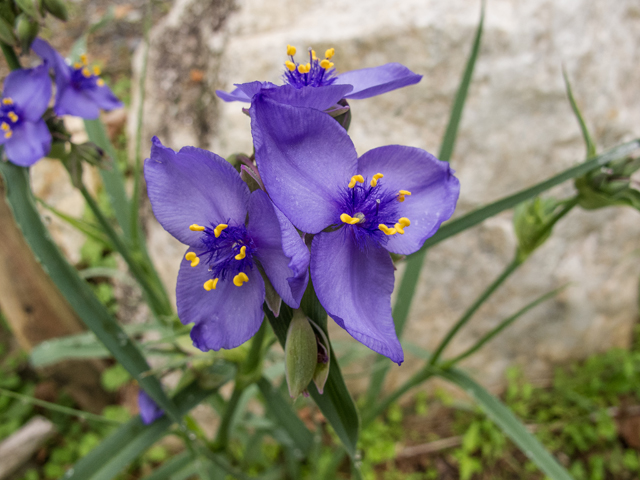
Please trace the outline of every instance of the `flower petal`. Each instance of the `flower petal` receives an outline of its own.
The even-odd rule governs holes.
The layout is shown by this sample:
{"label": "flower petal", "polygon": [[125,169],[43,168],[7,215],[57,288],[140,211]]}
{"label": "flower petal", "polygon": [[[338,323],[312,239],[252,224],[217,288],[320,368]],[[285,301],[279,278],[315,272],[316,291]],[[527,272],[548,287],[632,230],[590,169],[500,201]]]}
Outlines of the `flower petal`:
{"label": "flower petal", "polygon": [[54,108],[55,113],[59,116],[66,115],[71,115],[86,119],[98,119],[100,112],[99,108],[87,94],[87,91],[77,90],[69,83],[62,86],[57,85],[58,90],[56,97],[56,102]]}
{"label": "flower petal", "polygon": [[180,267],[176,289],[178,316],[183,324],[196,323],[191,332],[191,337],[196,347],[203,351],[235,348],[245,342],[255,334],[261,325],[264,314],[262,308],[265,295],[265,286],[258,269],[254,267],[251,271],[245,272],[250,280],[238,288],[230,279],[219,281],[215,290],[207,291],[202,285],[211,278],[207,265],[203,264],[191,268],[190,262],[183,259]]}
{"label": "flower petal", "polygon": [[154,214],[163,227],[176,238],[187,245],[200,246],[201,233],[189,231],[189,226],[194,223],[203,226],[222,223],[232,220],[238,224],[244,224],[246,215],[249,190],[235,169],[224,159],[208,151],[192,147],[185,147],[176,153],[171,149],[163,146],[157,137],[153,137],[150,158],[145,160],[144,171],[149,196]]}
{"label": "flower petal", "polygon": [[57,81],[59,77],[69,82],[71,75],[71,70],[69,66],[62,55],[58,52],[46,41],[40,38],[37,38],[32,42],[31,49],[47,63],[49,67],[54,69],[56,78]]}
{"label": "flower petal", "polygon": [[105,85],[99,86],[96,85],[94,88],[85,89],[84,92],[87,97],[101,109],[107,111],[123,107],[123,103],[115,96],[109,87]]}
{"label": "flower petal", "polygon": [[139,389],[138,402],[140,416],[144,424],[148,425],[152,423],[156,420],[164,415],[164,411],[149,397],[143,389]]}
{"label": "flower petal", "polygon": [[400,364],[404,358],[403,351],[396,334],[392,316],[390,299],[394,284],[394,268],[389,254],[382,248],[375,244],[367,245],[366,250],[361,250],[352,237],[350,227],[343,227],[336,231],[319,233],[313,240],[311,254],[311,273],[313,284],[320,302],[332,318],[351,335],[366,346]]}
{"label": "flower petal", "polygon": [[385,93],[390,91],[417,83],[421,80],[422,76],[414,73],[406,67],[398,63],[389,63],[376,67],[368,68],[350,71],[338,75],[335,84],[347,84],[353,86],[353,90],[345,97],[348,99],[364,99]]}
{"label": "flower petal", "polygon": [[388,242],[386,248],[391,252],[405,255],[413,253],[421,247],[425,240],[434,234],[443,222],[450,218],[455,209],[459,194],[460,184],[448,162],[441,161],[429,153],[421,149],[403,146],[391,145],[370,150],[358,159],[358,173],[369,179],[376,173],[381,173],[385,176],[379,181],[381,187],[393,191],[406,190],[412,193],[399,206],[400,217],[407,217],[411,223],[403,235],[397,234],[387,237]]}
{"label": "flower petal", "polygon": [[47,66],[44,64],[31,69],[20,69],[12,71],[7,77],[4,83],[4,87],[3,96],[11,98],[19,108],[21,113],[27,120],[36,121],[40,119],[46,110],[51,98],[52,88]]}
{"label": "flower petal", "polygon": [[7,156],[12,163],[22,166],[27,167],[33,164],[45,156],[50,151],[52,138],[44,120],[39,120],[35,122],[26,121],[22,123],[13,130],[13,135],[8,139],[2,138],[2,142]]}
{"label": "flower petal", "polygon": [[272,203],[266,194],[260,190],[255,190],[249,198],[249,215],[248,232],[257,247],[256,257],[260,262],[267,276],[277,292],[288,305],[294,308],[298,308],[308,282],[308,270],[310,255],[308,250],[298,233],[290,222]]}
{"label": "flower petal", "polygon": [[308,86],[299,89],[291,85],[285,85],[278,87],[262,91],[264,97],[280,103],[298,107],[305,107],[323,111],[333,106],[347,94],[352,90],[351,85],[332,85],[316,87]]}
{"label": "flower petal", "polygon": [[317,110],[279,104],[258,94],[253,101],[251,109],[251,123],[258,169],[266,189],[275,205],[286,215],[297,228],[308,233],[317,233],[337,221],[341,213],[339,205],[340,194],[357,170],[357,155],[352,142],[344,129],[329,116]]}
{"label": "flower petal", "polygon": [[250,103],[254,95],[264,89],[276,88],[277,87],[274,83],[255,81],[242,84],[235,84],[236,88],[230,92],[226,92],[222,90],[216,90],[216,95],[224,101],[227,102],[240,101]]}

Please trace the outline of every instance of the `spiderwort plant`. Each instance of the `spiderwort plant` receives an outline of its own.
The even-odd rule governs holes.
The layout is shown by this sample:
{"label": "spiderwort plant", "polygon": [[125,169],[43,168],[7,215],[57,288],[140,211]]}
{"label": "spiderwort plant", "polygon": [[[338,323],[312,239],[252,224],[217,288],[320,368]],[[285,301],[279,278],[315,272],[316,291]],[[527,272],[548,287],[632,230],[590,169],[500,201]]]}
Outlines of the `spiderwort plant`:
{"label": "spiderwort plant", "polygon": [[284,302],[297,309],[308,281],[309,252],[298,233],[286,217],[276,209],[262,189],[251,192],[238,173],[226,160],[208,151],[192,147],[184,147],[177,153],[164,145],[154,136],[150,158],[145,161],[144,171],[149,196],[155,216],[164,228],[177,239],[189,247],[180,267],[176,290],[178,314],[183,324],[195,323],[191,335],[194,345],[203,351],[234,348],[243,343],[255,334],[262,323],[265,294],[264,273]]}
{"label": "spiderwort plant", "polygon": [[54,111],[57,115],[72,115],[87,119],[97,119],[101,109],[110,110],[124,106],[100,77],[100,69],[97,65],[90,69],[86,55],[81,55],[81,61],[70,65],[65,60],[51,45],[41,38],[36,38],[31,45],[32,50],[54,69],[56,88],[56,95]]}
{"label": "spiderwort plant", "polygon": [[374,149],[359,157],[346,131],[328,116],[316,110],[280,104],[260,94],[254,97],[250,111],[257,166],[267,192],[274,203],[291,221],[295,227],[309,234],[315,234],[311,248],[311,277],[319,300],[331,317],[361,343],[399,363],[403,361],[403,353],[394,328],[390,300],[394,282],[394,268],[389,252],[406,255],[417,251],[422,245],[454,211],[459,193],[459,183],[449,165],[421,149],[394,145]]}
{"label": "spiderwort plant", "polygon": [[278,86],[269,82],[255,82],[236,84],[236,88],[230,92],[217,90],[216,94],[223,100],[227,102],[237,101],[250,102],[256,93],[263,92],[269,98],[292,106],[304,106],[321,110],[328,109],[342,99],[365,99],[400,88],[418,83],[423,76],[414,73],[406,67],[398,63],[389,63],[381,66],[356,70],[338,74],[332,61],[335,54],[334,47],[326,50],[324,59],[318,58],[314,50],[309,50],[308,63],[299,63],[295,61],[296,48],[288,44],[287,51],[289,58],[286,62],[283,76],[284,86]]}
{"label": "spiderwort plant", "polygon": [[26,167],[31,165],[43,157],[50,151],[52,140],[51,135],[42,117],[46,110],[51,96],[51,83],[48,73],[48,66],[44,64],[31,69],[21,69],[15,70],[8,75],[4,83],[4,88],[0,105],[0,145],[4,145],[4,150],[9,160],[14,164]]}

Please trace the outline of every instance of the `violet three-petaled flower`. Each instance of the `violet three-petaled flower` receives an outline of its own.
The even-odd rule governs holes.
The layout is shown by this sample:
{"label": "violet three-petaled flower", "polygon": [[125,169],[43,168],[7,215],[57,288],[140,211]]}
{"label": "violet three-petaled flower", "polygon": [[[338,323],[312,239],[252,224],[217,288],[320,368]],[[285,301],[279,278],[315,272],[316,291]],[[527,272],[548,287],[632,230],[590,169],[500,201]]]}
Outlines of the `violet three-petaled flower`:
{"label": "violet three-petaled flower", "polygon": [[418,83],[422,77],[399,63],[390,63],[375,67],[355,70],[338,74],[330,60],[336,51],[330,48],[325,54],[327,58],[320,60],[311,49],[309,53],[309,61],[305,64],[300,64],[294,61],[295,48],[289,46],[290,60],[285,63],[284,85],[278,86],[272,83],[258,81],[240,84],[235,84],[236,88],[230,92],[216,90],[218,97],[227,102],[239,101],[250,102],[259,91],[272,100],[289,105],[313,108],[320,110],[326,110],[342,99],[363,99],[375,96],[400,88]]}
{"label": "violet three-petaled flower", "polygon": [[314,234],[311,250],[311,277],[317,296],[329,315],[352,336],[373,350],[387,356],[396,363],[403,362],[403,352],[396,334],[391,313],[390,297],[394,286],[394,268],[389,252],[406,255],[417,251],[423,244],[453,212],[459,195],[459,183],[449,165],[421,149],[395,145],[376,148],[359,157],[349,137],[342,127],[328,116],[316,110],[283,105],[256,94],[251,107],[252,129],[258,169],[267,191],[275,205],[303,232]]}
{"label": "violet three-petaled flower", "polygon": [[100,76],[100,70],[96,67],[90,69],[85,56],[82,56],[82,61],[70,66],[65,60],[51,45],[41,38],[36,38],[33,42],[31,48],[38,55],[54,70],[56,87],[56,98],[54,108],[56,115],[72,115],[87,119],[97,119],[101,109],[110,110],[124,106],[122,102],[115,96]]}
{"label": "violet three-petaled flower", "polygon": [[155,402],[144,390],[140,389],[138,396],[138,401],[139,411],[142,422],[146,425],[148,425],[152,423],[156,420],[164,415],[164,412]]}
{"label": "violet three-petaled flower", "polygon": [[195,323],[191,335],[194,345],[203,351],[234,348],[243,343],[255,334],[262,322],[265,290],[261,269],[285,303],[294,308],[298,308],[308,281],[309,251],[291,223],[272,203],[264,191],[258,190],[251,193],[236,170],[224,159],[208,151],[192,147],[184,147],[178,153],[165,146],[154,136],[150,158],[145,161],[144,172],[151,204],[156,218],[169,233],[189,247],[180,267],[176,288],[178,315],[183,324]]}
{"label": "violet three-petaled flower", "polygon": [[52,137],[42,117],[47,108],[51,95],[51,83],[48,73],[48,66],[44,64],[31,69],[18,69],[10,73],[5,80],[0,107],[0,145],[4,146],[5,153],[12,163],[22,166],[30,166],[48,153],[51,147]]}

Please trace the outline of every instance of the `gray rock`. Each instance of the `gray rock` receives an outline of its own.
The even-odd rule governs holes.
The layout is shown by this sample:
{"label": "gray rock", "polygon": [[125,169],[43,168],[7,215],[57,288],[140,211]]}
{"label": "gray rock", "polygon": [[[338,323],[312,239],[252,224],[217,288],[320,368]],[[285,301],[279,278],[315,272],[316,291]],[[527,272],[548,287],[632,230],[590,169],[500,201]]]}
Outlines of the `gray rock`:
{"label": "gray rock", "polygon": [[[237,151],[251,152],[249,121],[238,103],[225,104],[212,95],[215,88],[230,90],[233,84],[260,79],[279,83],[288,42],[301,52],[311,45],[319,52],[336,47],[335,65],[340,72],[396,61],[425,76],[420,84],[370,99],[352,102],[353,116],[350,133],[359,153],[384,144],[405,144],[437,152],[478,22],[479,3],[464,0],[391,2],[379,0],[317,2],[284,0],[265,2],[257,0],[206,2],[178,0],[164,22],[153,29],[146,91],[144,139],[156,134],[173,149],[192,144],[210,149],[225,157]],[[579,129],[566,98],[561,69],[564,63],[579,103],[600,149],[631,139],[640,120],[640,100],[635,79],[640,78],[640,6],[633,0],[615,2],[580,0],[569,2],[492,0],[488,5],[483,42],[452,161],[463,186],[457,215],[541,181],[585,158]],[[462,351],[493,326],[541,294],[572,282],[556,299],[534,309],[464,364],[487,385],[500,384],[506,366],[518,362],[531,377],[547,378],[553,366],[615,346],[627,346],[637,314],[638,250],[640,219],[636,211],[620,208],[592,212],[574,211],[558,225],[552,238],[530,258],[480,311],[446,353],[452,355]],[[510,261],[516,244],[508,212],[437,246],[429,251],[404,339],[431,350],[461,314]],[[151,227],[152,250],[168,285],[174,286],[179,259],[184,250],[156,225]],[[390,383],[403,381],[420,364],[410,356],[402,368],[393,367]],[[551,192],[568,197],[573,189],[569,183]],[[142,55],[139,51],[133,68],[140,73]],[[334,337],[346,337],[335,328]]]}

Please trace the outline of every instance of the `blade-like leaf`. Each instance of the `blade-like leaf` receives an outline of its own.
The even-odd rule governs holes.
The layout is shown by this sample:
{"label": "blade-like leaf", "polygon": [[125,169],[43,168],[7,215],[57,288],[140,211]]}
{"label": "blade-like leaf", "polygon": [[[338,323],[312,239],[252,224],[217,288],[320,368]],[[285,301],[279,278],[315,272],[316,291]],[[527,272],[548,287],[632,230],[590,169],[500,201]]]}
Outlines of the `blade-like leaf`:
{"label": "blade-like leaf", "polygon": [[482,409],[487,415],[522,451],[543,472],[552,480],[572,480],[571,476],[514,415],[508,407],[460,370],[453,369],[439,372],[439,376],[457,385],[474,398]]}
{"label": "blade-like leaf", "polygon": [[29,184],[28,169],[17,166],[9,162],[0,162],[0,172],[3,176],[6,190],[6,199],[12,210],[15,219],[35,255],[68,302],[88,328],[92,331],[111,353],[138,382],[155,402],[177,421],[179,417],[175,407],[165,394],[156,376],[145,376],[141,375],[150,368],[143,355],[94,294],[86,282],[81,279],[76,271],[66,260],[50,237],[37,211]]}
{"label": "blade-like leaf", "polygon": [[[483,30],[485,10],[485,2],[482,0],[480,18],[473,44],[450,114],[447,128],[443,137],[438,158],[443,161],[450,161],[454,148],[459,126],[480,47]],[[400,339],[407,320],[414,293],[424,261],[426,250],[423,249],[412,256],[407,263],[404,273],[399,283],[398,294],[393,310],[393,316],[397,334]],[[367,392],[367,405],[372,405],[380,394],[386,376],[391,364],[385,356],[377,355],[375,360],[374,369]]]}
{"label": "blade-like leaf", "polygon": [[172,478],[172,475],[176,474],[186,467],[193,461],[193,457],[190,452],[183,452],[175,456],[163,464],[160,468],[156,469],[153,473],[143,478],[143,480],[166,480]]}
{"label": "blade-like leaf", "polygon": [[586,157],[589,158],[597,154],[596,148],[583,117],[583,116],[575,100],[569,80],[565,69],[563,67],[563,76],[565,83],[568,98],[572,109],[579,123],[582,132],[586,147]]}

